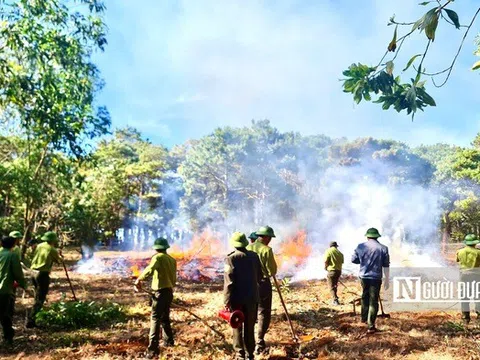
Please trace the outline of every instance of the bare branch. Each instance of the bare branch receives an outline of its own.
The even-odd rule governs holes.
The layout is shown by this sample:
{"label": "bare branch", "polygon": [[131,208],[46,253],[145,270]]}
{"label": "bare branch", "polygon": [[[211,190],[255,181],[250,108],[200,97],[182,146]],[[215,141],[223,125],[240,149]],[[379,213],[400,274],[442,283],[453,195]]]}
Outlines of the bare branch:
{"label": "bare branch", "polygon": [[478,15],[480,12],[480,8],[478,8],[469,25],[462,39],[461,43],[455,56],[452,62],[452,63],[448,69],[448,73],[447,76],[443,82],[439,85],[436,84],[434,79],[432,76],[432,81],[435,87],[441,87],[445,85],[449,78],[453,70],[453,68],[459,55],[461,51],[466,38]]}
{"label": "bare branch", "polygon": [[430,40],[429,40],[426,47],[420,63],[419,66],[419,70],[418,68],[417,74],[421,74],[422,65],[426,56],[427,53],[430,45],[432,41]]}

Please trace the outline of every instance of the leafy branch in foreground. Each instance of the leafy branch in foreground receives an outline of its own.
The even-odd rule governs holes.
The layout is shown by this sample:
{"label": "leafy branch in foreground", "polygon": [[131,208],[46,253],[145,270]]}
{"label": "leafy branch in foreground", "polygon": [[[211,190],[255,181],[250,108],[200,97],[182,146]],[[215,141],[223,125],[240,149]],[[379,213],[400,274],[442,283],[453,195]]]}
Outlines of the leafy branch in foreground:
{"label": "leafy branch in foreground", "polygon": [[115,303],[110,302],[102,303],[98,303],[94,301],[86,302],[82,301],[74,302],[59,301],[61,302],[55,302],[43,309],[38,313],[36,318],[37,322],[40,326],[57,327],[65,329],[94,328],[102,325],[125,321],[126,317],[123,308]]}
{"label": "leafy branch in foreground", "polygon": [[[480,11],[478,7],[468,25],[461,25],[458,14],[447,7],[454,0],[449,0],[443,3],[439,0],[419,3],[423,6],[433,3],[437,4],[415,22],[397,22],[393,16],[387,25],[395,27],[394,33],[385,53],[379,62],[377,66],[370,66],[359,63],[352,65],[342,73],[346,78],[342,79],[344,92],[352,94],[355,102],[359,103],[363,100],[381,104],[384,111],[393,107],[398,112],[405,111],[413,117],[417,110],[422,110],[428,106],[436,106],[435,100],[428,94],[425,88],[426,80],[422,80],[422,76],[430,77],[435,87],[443,87],[449,79],[465,40]],[[443,70],[431,73],[427,73],[423,63],[431,45],[435,40],[436,33],[440,19],[458,29],[465,28],[464,36],[450,65]],[[405,72],[411,68],[415,70],[415,75],[410,82],[402,83],[399,76],[394,77],[395,61],[406,39],[417,31],[420,33],[424,32],[427,38],[427,43],[423,52],[412,56],[401,71]],[[443,74],[447,74],[445,78],[440,84],[436,83],[435,78]],[[477,37],[476,42],[478,48],[474,55],[480,56],[480,37]],[[473,65],[472,70],[480,70],[480,60]],[[399,29],[408,28],[404,35],[399,36]],[[385,61],[390,53],[394,53],[391,59]],[[377,95],[377,99],[372,99],[372,95]],[[419,65],[414,64],[420,59]]]}

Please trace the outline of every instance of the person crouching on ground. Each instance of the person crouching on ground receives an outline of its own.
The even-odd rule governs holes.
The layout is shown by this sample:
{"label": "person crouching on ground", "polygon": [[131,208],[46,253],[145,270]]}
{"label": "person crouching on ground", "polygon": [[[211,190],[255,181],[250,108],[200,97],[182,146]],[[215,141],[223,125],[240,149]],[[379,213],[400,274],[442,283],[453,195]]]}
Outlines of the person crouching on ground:
{"label": "person crouching on ground", "polygon": [[386,291],[389,287],[389,269],[390,263],[388,247],[379,243],[377,238],[382,237],[376,228],[369,228],[365,235],[368,241],[358,245],[352,256],[352,263],[356,264],[360,264],[360,272],[359,276],[363,290],[361,302],[361,316],[362,322],[368,324],[367,334],[371,334],[378,331],[375,325],[378,309],[379,298],[382,281],[382,269],[384,270],[385,278],[384,288]]}
{"label": "person crouching on ground", "polygon": [[173,288],[176,284],[177,274],[177,267],[176,260],[167,253],[167,249],[170,247],[167,240],[163,238],[158,238],[152,247],[158,253],[153,256],[150,263],[139,276],[135,283],[134,289],[137,293],[142,288],[141,281],[153,276],[151,287],[153,291],[152,298],[151,323],[149,337],[149,344],[147,350],[147,358],[154,358],[160,354],[159,346],[161,326],[166,336],[163,346],[174,346],[174,338],[170,320],[170,310],[173,299]]}
{"label": "person crouching on ground", "polygon": [[254,359],[255,343],[254,329],[257,316],[257,310],[259,298],[259,294],[258,285],[262,278],[262,273],[260,261],[256,253],[246,249],[248,242],[244,233],[236,232],[230,237],[230,244],[236,250],[227,255],[225,262],[224,277],[224,303],[226,308],[230,311],[239,310],[243,312],[244,316],[244,323],[238,328],[233,330],[233,344],[237,359],[245,359],[245,354],[250,359]]}

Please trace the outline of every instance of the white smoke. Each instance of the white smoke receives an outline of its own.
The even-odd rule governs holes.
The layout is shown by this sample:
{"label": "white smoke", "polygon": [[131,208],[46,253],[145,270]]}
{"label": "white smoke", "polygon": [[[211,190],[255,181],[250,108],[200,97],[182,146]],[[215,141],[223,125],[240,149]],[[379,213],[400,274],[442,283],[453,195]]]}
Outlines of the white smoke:
{"label": "white smoke", "polygon": [[441,213],[439,206],[439,195],[433,190],[423,186],[409,183],[401,184],[392,184],[378,181],[386,171],[392,170],[386,166],[380,170],[377,163],[374,173],[369,167],[346,167],[330,169],[317,180],[321,183],[315,201],[320,208],[316,219],[309,214],[305,214],[310,228],[308,242],[313,245],[314,251],[309,257],[305,266],[294,273],[294,280],[305,280],[325,277],[323,253],[328,247],[329,241],[336,241],[345,257],[344,272],[354,274],[358,273],[358,265],[351,264],[351,257],[358,244],[366,240],[365,235],[366,230],[371,227],[377,228],[383,236],[378,240],[389,247],[391,266],[399,267],[412,266],[440,266],[442,262],[439,250],[439,221]]}

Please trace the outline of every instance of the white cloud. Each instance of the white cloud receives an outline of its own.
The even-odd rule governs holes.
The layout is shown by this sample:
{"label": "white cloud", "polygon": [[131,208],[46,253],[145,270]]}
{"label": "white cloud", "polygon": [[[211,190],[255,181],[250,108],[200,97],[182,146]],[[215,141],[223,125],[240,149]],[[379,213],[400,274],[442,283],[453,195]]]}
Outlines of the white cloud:
{"label": "white cloud", "polygon": [[[321,1],[310,4],[298,1],[259,2],[255,1],[195,1],[185,0],[169,6],[162,2],[150,1],[148,6],[141,7],[129,2],[111,2],[109,9],[114,8],[111,19],[117,21],[121,12],[129,15],[111,29],[114,36],[121,36],[125,49],[114,43],[114,51],[125,51],[130,54],[127,65],[125,60],[107,61],[113,74],[106,73],[107,89],[116,88],[124,102],[120,116],[133,111],[139,119],[148,118],[151,125],[182,121],[181,133],[173,132],[172,137],[183,141],[187,137],[198,137],[221,125],[244,125],[255,119],[270,118],[273,124],[283,130],[296,130],[306,133],[325,133],[332,136],[383,136],[416,143],[425,142],[454,141],[467,144],[477,130],[477,114],[467,110],[479,104],[473,94],[478,94],[479,84],[464,74],[456,79],[455,86],[473,95],[465,97],[449,88],[434,92],[441,107],[419,115],[413,124],[407,116],[385,111],[372,104],[353,106],[352,98],[341,92],[341,71],[354,61],[376,63],[390,39],[393,28],[385,26],[390,16],[395,12],[398,20],[415,20],[427,8],[419,7],[417,1],[380,0],[365,3],[362,8],[354,8],[349,0]],[[440,67],[449,62],[456,42],[437,40],[428,61]],[[404,47],[408,54],[414,54],[421,40]],[[458,38],[462,34],[444,31],[448,39]],[[406,54],[396,67],[401,68],[408,58]],[[456,119],[444,118],[447,113],[457,113]],[[473,1],[462,4],[461,10],[468,8]],[[457,72],[464,72],[465,65],[461,63]],[[461,105],[463,112],[453,108]],[[463,62],[470,63],[466,55]],[[452,127],[459,130],[452,134]]]}

